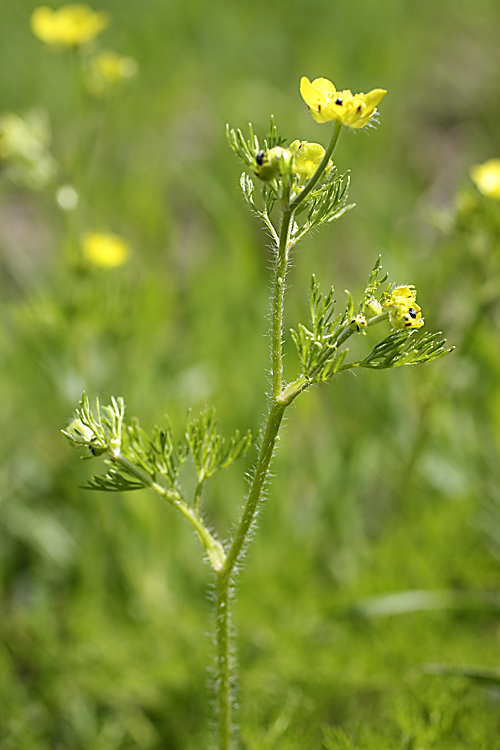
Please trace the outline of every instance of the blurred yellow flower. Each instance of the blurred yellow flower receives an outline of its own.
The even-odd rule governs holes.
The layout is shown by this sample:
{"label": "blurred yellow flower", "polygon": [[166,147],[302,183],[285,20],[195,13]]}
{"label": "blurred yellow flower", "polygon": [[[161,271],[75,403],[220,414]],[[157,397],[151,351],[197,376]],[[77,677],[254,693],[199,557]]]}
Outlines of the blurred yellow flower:
{"label": "blurred yellow flower", "polygon": [[137,71],[137,62],[131,57],[123,56],[113,51],[102,51],[92,56],[89,63],[87,79],[87,85],[92,94],[101,95],[117,84],[134,76]]}
{"label": "blurred yellow flower", "polygon": [[92,40],[110,24],[110,17],[108,13],[101,11],[95,11],[86,4],[70,4],[54,10],[46,6],[40,6],[33,11],[30,21],[33,34],[42,41],[50,45],[65,47],[73,47],[82,45]]}
{"label": "blurred yellow flower", "polygon": [[480,192],[489,197],[500,200],[500,158],[493,158],[481,164],[473,166],[470,171],[470,175]]}
{"label": "blurred yellow flower", "polygon": [[326,78],[318,78],[311,82],[307,77],[302,77],[300,84],[300,94],[309,108],[313,117],[317,122],[322,123],[335,120],[346,126],[353,128],[362,128],[368,124],[376,112],[376,107],[387,92],[382,89],[375,89],[366,94],[361,93],[352,95],[351,90],[337,91],[333,83]]}
{"label": "blurred yellow flower", "polygon": [[57,171],[57,164],[50,152],[51,132],[50,121],[46,112],[40,109],[32,109],[23,118],[13,112],[0,115],[0,160],[8,178],[17,184],[35,189],[41,189],[51,182]]}
{"label": "blurred yellow flower", "polygon": [[121,237],[117,235],[99,232],[89,232],[84,235],[82,243],[83,251],[86,258],[94,265],[105,268],[111,268],[121,265],[126,262],[130,254],[130,249],[128,243]]}
{"label": "blurred yellow flower", "polygon": [[[324,156],[326,150],[319,144],[296,140],[288,147],[294,157],[292,169],[294,173],[298,176],[300,182],[305,182],[311,178],[315,172]],[[332,163],[329,161],[329,168],[331,169]]]}
{"label": "blurred yellow flower", "polygon": [[385,293],[384,298],[384,306],[389,310],[389,319],[393,328],[397,329],[412,328],[419,328],[424,325],[424,319],[422,318],[420,306],[416,304],[417,291],[413,285],[403,285],[393,289],[391,293]]}

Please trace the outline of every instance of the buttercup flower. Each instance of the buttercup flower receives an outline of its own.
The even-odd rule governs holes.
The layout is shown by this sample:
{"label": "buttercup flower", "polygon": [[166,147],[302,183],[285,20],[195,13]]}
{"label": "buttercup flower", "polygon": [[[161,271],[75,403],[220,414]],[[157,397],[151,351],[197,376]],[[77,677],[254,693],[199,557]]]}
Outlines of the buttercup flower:
{"label": "buttercup flower", "polygon": [[323,78],[316,79],[311,82],[307,77],[302,77],[300,84],[300,94],[309,108],[314,119],[319,123],[323,123],[335,120],[346,126],[353,128],[363,128],[369,123],[376,111],[376,107],[387,92],[382,89],[375,89],[366,94],[361,93],[352,95],[351,90],[337,91],[333,83],[327,79]]}
{"label": "buttercup flower", "polygon": [[117,235],[98,232],[89,232],[84,235],[82,243],[83,253],[90,262],[97,266],[105,268],[110,268],[118,266],[126,262],[130,254],[130,249],[128,243],[121,237]]}
{"label": "buttercup flower", "polygon": [[135,75],[137,71],[137,62],[131,57],[122,56],[113,51],[103,51],[95,55],[90,59],[87,78],[87,85],[91,93],[99,96],[107,92],[110,88]]}
{"label": "buttercup flower", "polygon": [[33,34],[42,41],[50,45],[65,47],[73,47],[82,45],[92,40],[110,24],[110,16],[105,12],[101,11],[97,12],[85,4],[72,4],[63,6],[57,10],[44,6],[40,6],[33,11],[30,21]]}
{"label": "buttercup flower", "polygon": [[[312,177],[324,156],[326,150],[319,144],[296,140],[288,147],[290,151],[294,156],[292,170],[299,177],[299,182],[304,183]],[[329,161],[328,170],[331,169],[332,163]]]}
{"label": "buttercup flower", "polygon": [[414,328],[419,328],[425,324],[421,314],[421,308],[416,303],[417,292],[413,285],[404,285],[394,288],[391,293],[385,293],[384,305],[389,312],[389,319],[393,328],[397,329]]}
{"label": "buttercup flower", "polygon": [[482,164],[473,166],[470,171],[470,175],[480,192],[489,197],[500,200],[500,158],[494,158],[487,161]]}

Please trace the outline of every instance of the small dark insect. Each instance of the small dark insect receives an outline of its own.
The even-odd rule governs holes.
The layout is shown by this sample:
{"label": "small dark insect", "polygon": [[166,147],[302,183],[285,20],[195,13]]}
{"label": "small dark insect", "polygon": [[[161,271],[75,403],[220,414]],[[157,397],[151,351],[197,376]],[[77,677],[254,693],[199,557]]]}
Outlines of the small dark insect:
{"label": "small dark insect", "polygon": [[321,104],[318,104],[318,113],[322,112],[321,111]]}
{"label": "small dark insect", "polygon": [[410,316],[412,319],[416,319],[417,315],[416,311],[413,308],[409,308],[408,312]]}
{"label": "small dark insect", "polygon": [[341,98],[339,97],[335,100],[335,104],[338,105],[342,105],[343,103]]}
{"label": "small dark insect", "polygon": [[256,161],[257,165],[262,166],[264,159],[265,154],[264,150],[260,150],[257,154],[256,157]]}

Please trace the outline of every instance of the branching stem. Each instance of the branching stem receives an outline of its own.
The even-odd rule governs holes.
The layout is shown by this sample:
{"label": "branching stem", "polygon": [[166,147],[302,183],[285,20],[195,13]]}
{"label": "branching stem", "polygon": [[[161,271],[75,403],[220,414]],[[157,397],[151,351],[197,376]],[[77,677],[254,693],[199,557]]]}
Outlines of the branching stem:
{"label": "branching stem", "polygon": [[295,211],[317,183],[324,172],[340,134],[341,124],[336,122],[331,140],[321,163],[313,176],[300,193],[290,202],[286,195],[282,201],[282,217],[279,235],[279,241],[275,256],[275,268],[272,297],[270,334],[271,339],[272,393],[267,421],[255,469],[242,515],[228,549],[223,567],[217,572],[217,603],[216,626],[217,660],[217,694],[219,739],[219,750],[230,750],[233,726],[232,715],[232,671],[230,657],[230,592],[235,569],[239,561],[258,511],[285,410],[306,385],[300,379],[289,386],[284,385],[282,340],[286,276],[289,264],[290,251],[294,243],[290,237]]}
{"label": "branching stem", "polygon": [[178,492],[166,488],[155,481],[145,472],[135,466],[117,451],[111,451],[110,456],[114,462],[128,473],[135,477],[179,510],[184,517],[192,524],[200,541],[206,552],[212,566],[216,572],[222,569],[226,557],[222,545],[212,535],[201,518],[197,507],[190,507]]}

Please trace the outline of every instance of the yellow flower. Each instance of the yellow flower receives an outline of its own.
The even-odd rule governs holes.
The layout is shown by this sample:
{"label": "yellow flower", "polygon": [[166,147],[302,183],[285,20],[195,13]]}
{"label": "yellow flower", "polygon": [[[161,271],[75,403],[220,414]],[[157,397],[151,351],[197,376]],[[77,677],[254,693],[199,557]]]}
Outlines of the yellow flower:
{"label": "yellow flower", "polygon": [[87,232],[83,238],[82,245],[84,254],[90,262],[99,267],[108,268],[116,267],[125,263],[129,256],[130,250],[128,243],[121,237],[117,235],[98,232]]}
{"label": "yellow flower", "polygon": [[122,56],[113,51],[103,51],[93,56],[90,60],[87,79],[87,84],[90,91],[96,95],[102,95],[109,89],[115,85],[135,75],[137,71],[137,62],[131,57]]}
{"label": "yellow flower", "polygon": [[343,125],[353,128],[361,128],[366,126],[376,112],[376,107],[387,92],[382,89],[375,89],[366,94],[361,93],[352,95],[351,90],[337,91],[333,83],[324,78],[318,78],[311,82],[306,77],[302,77],[300,84],[300,94],[309,108],[313,117],[317,122],[322,123],[334,120],[338,121]]}
{"label": "yellow flower", "polygon": [[31,16],[31,30],[36,37],[47,44],[64,47],[80,46],[92,40],[110,24],[110,16],[104,11],[95,12],[86,4],[72,4],[63,6],[57,10],[44,6],[36,7]]}
{"label": "yellow flower", "polygon": [[393,328],[397,329],[414,328],[419,328],[424,325],[424,319],[422,318],[420,306],[416,304],[417,291],[413,285],[405,285],[394,288],[390,294],[386,292],[384,296],[384,305],[389,311],[389,319]]}
{"label": "yellow flower", "polygon": [[[300,182],[304,183],[311,178],[316,171],[325,153],[325,149],[319,144],[296,140],[288,147],[294,157],[292,169],[294,173],[298,176]],[[329,170],[333,164],[329,161]]]}
{"label": "yellow flower", "polygon": [[500,158],[494,158],[487,161],[482,164],[473,166],[470,171],[470,175],[480,192],[489,197],[500,200]]}

